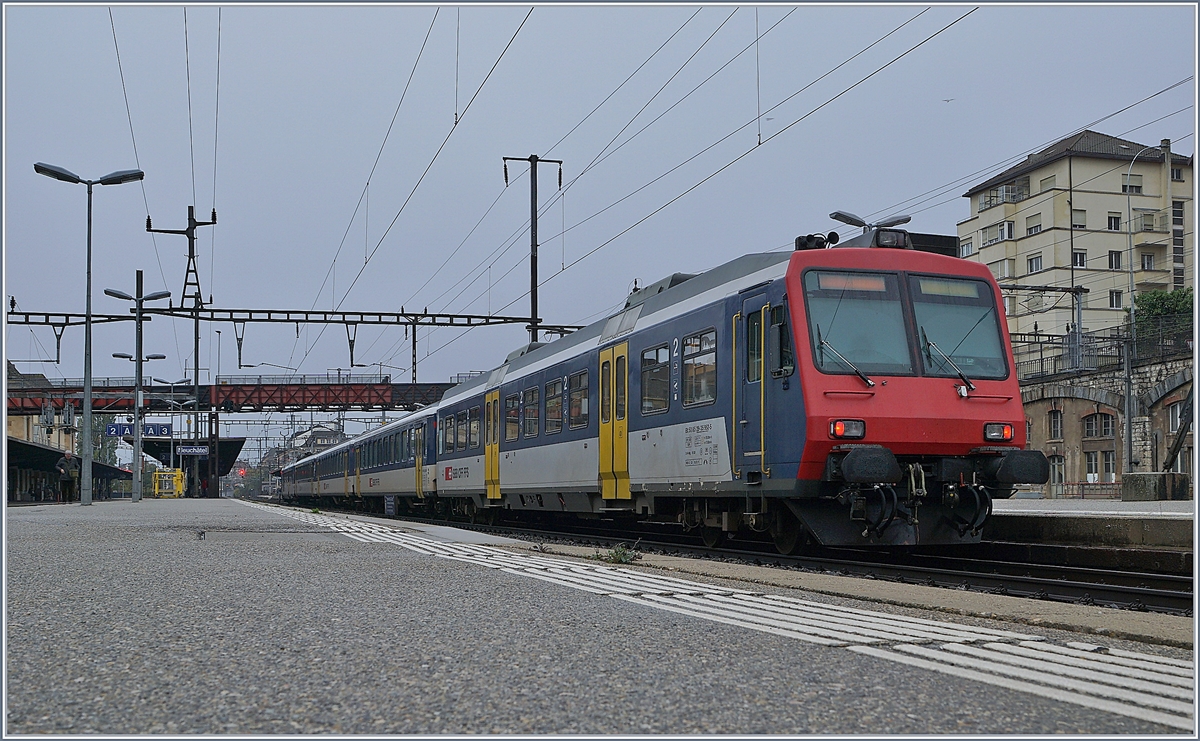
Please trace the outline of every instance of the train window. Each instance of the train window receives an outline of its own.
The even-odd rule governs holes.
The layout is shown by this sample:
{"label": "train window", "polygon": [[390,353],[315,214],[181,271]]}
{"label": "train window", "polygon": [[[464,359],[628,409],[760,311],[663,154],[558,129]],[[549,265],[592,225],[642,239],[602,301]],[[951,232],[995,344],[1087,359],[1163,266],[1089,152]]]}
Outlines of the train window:
{"label": "train window", "polygon": [[467,449],[468,436],[467,425],[467,410],[457,413],[457,438],[456,449],[461,451]]}
{"label": "train window", "polygon": [[716,398],[716,333],[713,329],[683,338],[683,406],[688,407],[713,403]]}
{"label": "train window", "polygon": [[1008,374],[1006,355],[1002,341],[993,292],[989,284],[979,280],[924,276],[910,276],[910,283],[920,354],[926,375],[957,377],[958,369],[969,378],[1005,378]]}
{"label": "train window", "polygon": [[518,439],[520,425],[519,412],[519,395],[514,394],[505,398],[505,441],[512,441]]}
{"label": "train window", "polygon": [[588,405],[589,401],[588,392],[588,372],[585,370],[570,376],[568,384],[569,400],[569,427],[573,429],[587,426],[589,412]]}
{"label": "train window", "polygon": [[524,391],[524,413],[523,417],[524,423],[524,431],[523,433],[526,438],[537,436],[539,425],[539,413],[540,409],[539,400],[539,387],[532,387]]}
{"label": "train window", "polygon": [[547,383],[545,389],[546,399],[545,397],[546,415],[545,427],[546,435],[561,432],[563,421],[563,382],[561,378]]}
{"label": "train window", "polygon": [[487,446],[492,444],[494,438],[493,433],[493,422],[494,410],[492,401],[485,401],[484,437],[484,445]]}
{"label": "train window", "polygon": [[468,442],[469,448],[474,449],[480,447],[480,407],[476,406],[470,409],[468,415],[468,423],[469,427]]}
{"label": "train window", "polygon": [[746,382],[756,382],[762,379],[763,359],[763,311],[755,311],[747,317],[746,328]]}
{"label": "train window", "polygon": [[834,272],[810,270],[804,274],[805,297],[815,364],[821,372],[834,374],[875,373],[912,375],[913,367],[897,275],[889,273]]}
{"label": "train window", "polygon": [[601,422],[606,423],[610,422],[611,412],[611,376],[610,372],[611,364],[610,360],[602,363],[600,373],[600,404]]}
{"label": "train window", "polygon": [[626,416],[626,410],[627,360],[625,355],[617,356],[615,366],[616,370],[615,387],[615,416],[617,420],[624,420]]}
{"label": "train window", "polygon": [[410,430],[401,431],[400,438],[400,444],[401,448],[400,453],[400,459],[403,461],[407,461],[409,457],[410,443]]}
{"label": "train window", "polygon": [[444,446],[446,454],[454,452],[455,442],[455,419],[453,415],[448,415],[444,420],[445,429],[444,430]]}
{"label": "train window", "polygon": [[794,358],[791,342],[790,325],[786,303],[771,307],[771,323],[769,355],[772,377],[779,378],[791,375],[794,369]]}
{"label": "train window", "polygon": [[667,343],[658,347],[644,350],[641,355],[641,411],[644,416],[666,412],[669,408],[669,349]]}

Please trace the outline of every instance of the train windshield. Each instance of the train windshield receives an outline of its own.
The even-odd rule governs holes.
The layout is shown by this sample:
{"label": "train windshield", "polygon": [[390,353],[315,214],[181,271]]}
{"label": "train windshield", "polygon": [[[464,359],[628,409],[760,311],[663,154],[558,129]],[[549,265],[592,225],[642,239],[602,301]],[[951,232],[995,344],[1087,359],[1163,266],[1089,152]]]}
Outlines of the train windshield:
{"label": "train windshield", "polygon": [[898,275],[889,273],[841,272],[810,270],[803,276],[809,326],[817,368],[825,373],[850,373],[898,375],[913,375],[913,362],[908,341]]}
{"label": "train windshield", "polygon": [[909,276],[909,284],[924,375],[954,377],[962,374],[971,379],[1003,379],[1008,372],[993,294],[990,286],[985,281],[937,276]]}

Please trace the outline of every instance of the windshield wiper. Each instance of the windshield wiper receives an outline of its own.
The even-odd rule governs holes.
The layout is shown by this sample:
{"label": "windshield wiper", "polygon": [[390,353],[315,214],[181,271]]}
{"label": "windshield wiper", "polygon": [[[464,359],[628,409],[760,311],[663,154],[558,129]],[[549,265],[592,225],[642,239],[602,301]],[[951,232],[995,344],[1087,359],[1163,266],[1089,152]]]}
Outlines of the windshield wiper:
{"label": "windshield wiper", "polygon": [[948,362],[963,382],[967,390],[972,391],[976,390],[976,387],[960,368],[955,364],[953,360],[938,347],[927,335],[923,327],[920,330],[926,356],[932,364],[932,359],[928,350],[931,347]]}
{"label": "windshield wiper", "polygon": [[819,348],[828,347],[831,352],[847,366],[870,387],[874,387],[877,384],[866,375],[832,346],[827,340],[821,337],[819,325],[817,325],[818,345]]}

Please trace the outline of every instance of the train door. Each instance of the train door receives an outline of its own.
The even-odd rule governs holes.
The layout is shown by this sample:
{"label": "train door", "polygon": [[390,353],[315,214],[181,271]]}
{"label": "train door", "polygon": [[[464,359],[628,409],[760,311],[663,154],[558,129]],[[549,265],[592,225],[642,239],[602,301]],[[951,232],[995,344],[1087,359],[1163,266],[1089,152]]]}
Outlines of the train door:
{"label": "train door", "polygon": [[628,343],[623,343],[601,351],[599,375],[600,383],[599,472],[600,487],[603,499],[631,500],[628,465],[628,427],[627,410],[628,364]]}
{"label": "train door", "polygon": [[356,495],[361,491],[361,468],[362,450],[361,446],[356,446],[351,450],[353,451],[352,462],[354,473],[354,479],[350,493]]}
{"label": "train door", "polygon": [[338,456],[338,460],[343,476],[343,495],[348,495],[350,492],[350,474],[349,461],[350,457],[348,451],[342,451]]}
{"label": "train door", "polygon": [[740,376],[733,381],[738,391],[735,407],[735,453],[739,467],[749,481],[761,480],[763,464],[765,385],[764,378],[766,337],[769,306],[764,292],[743,298],[742,307],[737,323],[737,336],[734,346],[734,367]]}
{"label": "train door", "polygon": [[419,499],[424,497],[423,483],[424,475],[424,461],[425,457],[424,438],[425,424],[409,430],[411,448],[414,455],[414,488],[415,494]]}
{"label": "train door", "polygon": [[500,427],[500,392],[498,388],[488,392],[485,397],[485,422],[484,426],[485,460],[485,493],[487,501],[501,500],[500,481],[499,447]]}

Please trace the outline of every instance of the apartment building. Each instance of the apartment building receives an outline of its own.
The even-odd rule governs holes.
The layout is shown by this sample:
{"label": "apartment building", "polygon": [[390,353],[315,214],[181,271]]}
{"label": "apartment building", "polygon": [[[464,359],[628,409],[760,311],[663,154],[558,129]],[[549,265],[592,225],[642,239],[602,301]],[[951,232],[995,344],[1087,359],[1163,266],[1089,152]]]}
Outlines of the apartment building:
{"label": "apartment building", "polygon": [[[970,217],[958,223],[961,256],[987,264],[1002,285],[1084,287],[1090,290],[1083,296],[1082,327],[1087,332],[1121,325],[1131,302],[1130,278],[1135,294],[1150,290],[1176,290],[1194,286],[1192,157],[1171,153],[1169,139],[1154,147],[1092,131],[1085,131],[1062,140],[1026,158],[1024,162],[972,187],[965,195],[970,204]],[[1061,334],[1076,322],[1072,295],[1062,291],[1006,290],[1005,310],[1012,333]]]}

